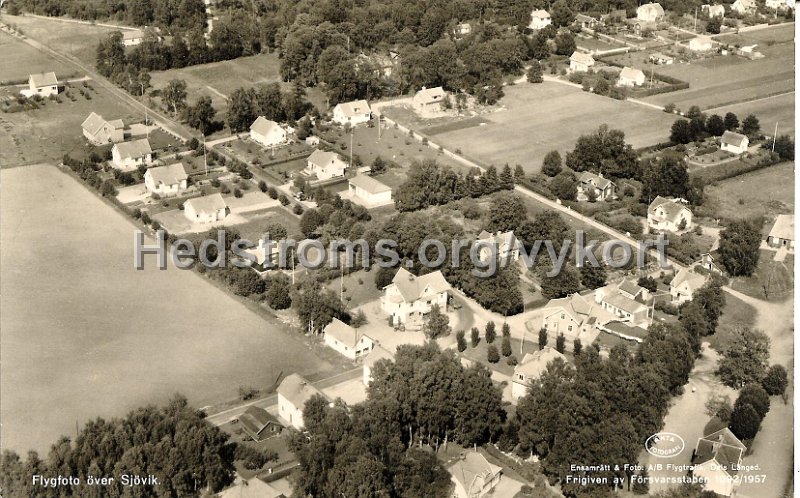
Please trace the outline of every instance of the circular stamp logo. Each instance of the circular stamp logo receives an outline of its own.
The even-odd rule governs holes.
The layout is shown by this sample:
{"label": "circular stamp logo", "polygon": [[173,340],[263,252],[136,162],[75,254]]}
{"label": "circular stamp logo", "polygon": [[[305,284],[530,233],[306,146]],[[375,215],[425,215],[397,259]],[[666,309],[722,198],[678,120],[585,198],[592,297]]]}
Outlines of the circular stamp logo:
{"label": "circular stamp logo", "polygon": [[645,446],[647,451],[652,455],[659,458],[669,458],[680,454],[685,448],[685,443],[681,436],[674,433],[665,432],[661,432],[651,435],[646,441]]}

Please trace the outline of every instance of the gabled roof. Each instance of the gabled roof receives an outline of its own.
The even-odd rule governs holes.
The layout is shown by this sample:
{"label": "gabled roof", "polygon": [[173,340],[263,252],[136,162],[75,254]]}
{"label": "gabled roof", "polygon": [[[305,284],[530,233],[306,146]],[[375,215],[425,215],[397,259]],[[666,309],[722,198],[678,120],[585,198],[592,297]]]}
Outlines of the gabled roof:
{"label": "gabled roof", "polygon": [[566,361],[565,356],[556,350],[546,345],[543,349],[530,353],[525,354],[521,363],[514,368],[514,374],[521,373],[529,377],[539,377],[545,371],[548,364],[553,361],[559,358]]}
{"label": "gabled roof", "polygon": [[777,216],[775,223],[769,233],[769,236],[775,238],[789,240],[795,240],[794,219],[794,215],[789,215],[783,214]]}
{"label": "gabled roof", "polygon": [[321,391],[312,385],[304,378],[298,374],[291,374],[282,381],[277,390],[278,394],[287,399],[291,404],[297,408],[302,409],[307,401],[315,395],[320,395],[328,399]]}
{"label": "gabled roof", "polygon": [[629,67],[624,67],[621,71],[619,75],[620,79],[625,79],[635,81],[639,79],[644,78],[644,74],[641,70]]}
{"label": "gabled roof", "polygon": [[250,406],[243,414],[238,417],[239,422],[245,430],[247,432],[251,435],[259,435],[269,424],[275,424],[284,427],[277,419],[262,408],[254,406]]}
{"label": "gabled roof", "polygon": [[175,163],[171,165],[149,168],[147,171],[155,184],[174,185],[189,178],[182,163]]}
{"label": "gabled roof", "polygon": [[705,276],[694,272],[687,268],[682,268],[673,278],[669,285],[672,287],[677,287],[686,283],[692,292],[700,288],[705,284],[706,278]]}
{"label": "gabled roof", "polygon": [[578,293],[575,293],[570,296],[562,298],[550,300],[545,307],[545,310],[549,309],[562,308],[571,315],[574,319],[580,323],[589,318],[589,316],[592,310],[592,303],[588,301]]}
{"label": "gabled roof", "polygon": [[81,125],[84,130],[93,135],[97,133],[104,125],[106,122],[101,116],[93,112],[88,116]]}
{"label": "gabled roof", "polygon": [[122,159],[134,158],[139,158],[152,153],[152,149],[148,139],[146,138],[128,142],[123,142],[115,144],[114,147],[118,150],[119,154]]}
{"label": "gabled roof", "polygon": [[676,222],[679,216],[683,211],[688,209],[683,203],[676,199],[668,198],[657,196],[653,201],[648,208],[648,213],[651,215],[655,215],[657,209],[661,207],[665,214],[665,218]]}
{"label": "gabled roof", "polygon": [[575,21],[582,23],[593,22],[598,22],[596,21],[598,20],[593,17],[583,14],[578,13],[575,17]]}
{"label": "gabled roof", "polygon": [[694,463],[698,465],[713,461],[725,471],[728,475],[733,476],[737,475],[738,471],[738,466],[747,448],[727,427],[699,439],[698,441]]}
{"label": "gabled roof", "polygon": [[370,107],[367,101],[362,99],[350,102],[342,103],[337,104],[336,108],[339,108],[342,113],[347,117],[359,115],[369,114],[371,111]]}
{"label": "gabled roof", "polygon": [[254,477],[248,480],[243,480],[236,482],[236,484],[218,493],[220,498],[284,498],[285,495],[272,486]]}
{"label": "gabled roof", "polygon": [[250,132],[253,133],[254,132],[266,136],[270,134],[274,131],[283,131],[279,124],[273,121],[267,119],[263,116],[259,116],[253,123],[250,127]]}
{"label": "gabled roof", "polygon": [[215,213],[220,210],[227,208],[227,205],[219,192],[211,195],[193,198],[186,201],[184,205],[191,205],[197,213]]}
{"label": "gabled roof", "polygon": [[344,161],[340,159],[338,155],[334,152],[325,151],[317,149],[308,157],[307,161],[314,164],[319,166],[331,164],[333,162],[338,162],[343,164],[341,165],[345,165]]}
{"label": "gabled roof", "polygon": [[630,279],[623,279],[619,285],[618,290],[625,292],[633,296],[636,296],[645,289],[637,284],[637,283]]}
{"label": "gabled roof", "polygon": [[395,285],[406,302],[413,302],[419,299],[427,288],[431,294],[437,294],[448,291],[451,287],[439,270],[423,275],[417,277],[404,268],[400,268],[392,280],[392,285]]}
{"label": "gabled roof", "polygon": [[423,88],[415,94],[413,100],[418,103],[433,103],[438,102],[443,100],[446,94],[446,93],[441,86],[433,88]]}
{"label": "gabled roof", "polygon": [[755,1],[756,0],[737,0],[731,5],[738,5],[743,8],[747,10],[751,10],[756,9],[757,5]]}
{"label": "gabled roof", "polygon": [[584,171],[578,178],[579,182],[584,183],[590,183],[596,187],[600,189],[604,189],[614,182],[601,176],[588,171]]}
{"label": "gabled roof", "polygon": [[664,16],[665,12],[663,8],[660,3],[650,3],[642,5],[637,8],[637,16],[641,12],[646,12],[651,11],[658,16]]}
{"label": "gabled roof", "polygon": [[474,451],[470,451],[452,465],[448,469],[454,479],[460,483],[466,491],[468,496],[472,496],[476,493],[480,491],[482,486],[493,479],[496,475],[502,471],[501,467],[491,464],[484,456],[479,453]]}
{"label": "gabled roof", "polygon": [[733,146],[740,147],[744,146],[748,139],[745,135],[730,131],[725,131],[720,139],[722,144],[732,145]]}
{"label": "gabled roof", "polygon": [[137,29],[132,30],[125,30],[122,32],[123,40],[132,40],[142,38],[144,37],[144,31]]}
{"label": "gabled roof", "polygon": [[623,322],[617,320],[613,320],[606,323],[602,326],[606,331],[625,339],[640,342],[647,336],[648,331],[642,327],[636,326],[631,326]]}
{"label": "gabled roof", "polygon": [[361,337],[365,336],[356,329],[335,318],[324,329],[325,335],[335,339],[346,346],[353,348],[357,345]]}
{"label": "gabled roof", "polygon": [[377,344],[368,354],[364,360],[364,364],[371,366],[381,360],[387,359],[394,362],[394,355],[388,350]]}
{"label": "gabled roof", "polygon": [[488,241],[496,243],[499,246],[518,247],[520,244],[512,231],[491,233],[483,229],[478,236],[478,241]]}
{"label": "gabled roof", "polygon": [[375,194],[392,190],[390,187],[375,179],[366,175],[360,174],[350,179],[349,178],[349,183],[354,186],[362,189],[371,194]]}
{"label": "gabled roof", "polygon": [[644,303],[628,297],[619,293],[612,293],[602,299],[603,301],[625,312],[632,314],[647,308],[647,307]]}
{"label": "gabled roof", "polygon": [[551,17],[551,16],[547,11],[542,9],[537,9],[539,10],[534,10],[531,15],[533,17],[531,18],[547,19]]}
{"label": "gabled roof", "polygon": [[576,51],[571,55],[570,60],[572,61],[589,66],[594,65],[595,61],[593,57],[589,54],[581,52]]}
{"label": "gabled roof", "polygon": [[31,74],[28,81],[32,81],[35,88],[38,88],[48,86],[57,86],[58,82],[57,78],[54,72],[50,72],[44,73]]}

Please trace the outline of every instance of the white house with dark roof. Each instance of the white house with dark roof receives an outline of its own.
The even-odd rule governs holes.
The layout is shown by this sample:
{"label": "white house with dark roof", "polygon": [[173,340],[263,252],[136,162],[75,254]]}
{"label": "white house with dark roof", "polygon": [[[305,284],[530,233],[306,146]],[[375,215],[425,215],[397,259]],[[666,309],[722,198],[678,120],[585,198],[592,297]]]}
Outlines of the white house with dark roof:
{"label": "white house with dark roof", "polygon": [[272,147],[281,145],[287,142],[287,131],[274,121],[268,120],[263,116],[259,116],[250,127],[250,139],[265,147]]}
{"label": "white house with dark roof", "polygon": [[749,145],[749,138],[745,135],[727,130],[724,132],[720,139],[720,149],[738,155],[747,152]]}
{"label": "white house with dark roof", "polygon": [[552,24],[551,15],[545,10],[542,9],[532,10],[531,16],[531,20],[528,27],[532,30],[540,30]]}
{"label": "white house with dark roof", "polygon": [[436,111],[441,109],[441,105],[445,100],[447,94],[441,86],[437,87],[431,88],[424,87],[416,93],[412,99],[412,107],[418,111]]}
{"label": "white house with dark roof", "polygon": [[575,51],[570,58],[570,72],[586,72],[595,65],[595,61],[593,57],[589,54],[581,52]]}
{"label": "white house with dark roof", "polygon": [[356,203],[368,208],[392,204],[392,188],[386,185],[374,178],[363,174],[360,174],[348,180],[348,193],[350,200]]}
{"label": "white house with dark roof", "polygon": [[499,261],[502,266],[509,262],[515,261],[519,260],[521,244],[512,231],[492,233],[484,230],[478,236],[477,242],[482,244],[478,254],[480,261],[484,262],[488,261],[492,253],[492,249],[486,246],[487,244],[493,246]]}
{"label": "white house with dark roof", "polygon": [[590,199],[592,194],[597,201],[606,201],[615,199],[616,184],[612,181],[606,178],[601,174],[595,174],[586,170],[578,178],[578,189],[577,201],[585,201]]}
{"label": "white house with dark roof", "polygon": [[662,21],[666,13],[660,3],[648,3],[638,7],[636,12],[638,21],[652,23]]}
{"label": "white house with dark roof", "polygon": [[793,251],[795,238],[794,215],[792,214],[782,214],[777,216],[775,222],[768,235],[766,241],[772,247],[785,247]]}
{"label": "white house with dark roof", "polygon": [[221,194],[217,193],[211,195],[193,198],[188,200],[184,203],[184,216],[190,221],[194,223],[212,223],[224,220],[229,211],[228,207]]}
{"label": "white house with dark roof", "polygon": [[116,168],[123,171],[128,171],[136,169],[139,165],[149,166],[154,162],[153,157],[153,151],[148,139],[145,138],[137,140],[117,143],[112,147],[112,165]]}
{"label": "white house with dark roof", "polygon": [[340,103],[335,106],[333,110],[333,121],[342,125],[348,124],[355,125],[369,122],[371,118],[371,110],[367,101],[362,99],[350,102]]}
{"label": "white house with dark roof", "polygon": [[258,442],[280,435],[284,427],[282,423],[274,416],[262,408],[254,406],[250,406],[238,417],[239,425],[243,430],[253,441]]}
{"label": "white house with dark roof", "polygon": [[343,177],[348,164],[334,152],[323,151],[317,148],[307,159],[307,166],[302,173],[309,177],[312,182],[316,179],[316,181],[325,181],[337,177]]}
{"label": "white house with dark roof", "polygon": [[324,329],[324,344],[351,360],[354,360],[367,354],[375,347],[375,341],[355,328],[335,318]]}
{"label": "white house with dark roof", "polygon": [[673,232],[690,229],[692,225],[693,214],[690,209],[686,206],[686,202],[682,199],[668,198],[657,196],[648,207],[647,224],[650,229]]}
{"label": "white house with dark roof", "polygon": [[278,400],[278,416],[289,425],[298,430],[303,430],[305,426],[303,418],[303,412],[306,402],[314,396],[319,395],[328,400],[327,396],[298,374],[291,374],[285,378],[277,388]]}
{"label": "white house with dark roof", "polygon": [[187,184],[188,176],[182,163],[176,163],[166,166],[154,167],[148,168],[144,176],[144,182],[147,189],[151,194],[156,194],[160,196],[172,196],[177,195],[186,190]]}
{"label": "white house with dark roof", "polygon": [[46,97],[53,96],[58,94],[58,81],[54,71],[45,73],[29,74],[29,86],[28,91],[23,94],[28,97],[37,96]]}
{"label": "white house with dark roof", "polygon": [[514,399],[519,399],[527,394],[531,381],[538,379],[546,370],[548,364],[557,359],[561,359],[566,362],[565,356],[549,346],[545,346],[544,348],[533,353],[527,353],[519,364],[515,366],[512,378],[511,394]]}
{"label": "white house with dark roof", "polygon": [[676,273],[670,284],[670,294],[674,303],[679,305],[692,300],[695,292],[705,285],[708,276],[695,272],[688,268],[683,268]]}
{"label": "white house with dark roof", "polygon": [[694,466],[692,472],[693,477],[705,480],[704,489],[712,492],[719,496],[732,496],[741,479],[739,473],[743,458],[747,448],[727,427],[706,436],[699,438],[693,454],[692,462]]}
{"label": "white house with dark roof", "polygon": [[381,300],[382,309],[392,317],[392,324],[396,326],[401,325],[410,330],[418,330],[422,328],[424,315],[428,314],[434,305],[438,305],[443,313],[446,309],[448,298],[448,293],[451,287],[439,270],[434,272],[419,276],[414,275],[404,268],[400,268],[389,285],[384,288],[384,295]]}
{"label": "white house with dark roof", "polygon": [[502,474],[502,468],[492,464],[481,454],[476,451],[468,451],[448,467],[454,487],[451,498],[481,498],[493,495],[494,488],[499,484]]}
{"label": "white house with dark roof", "polygon": [[391,352],[379,345],[376,345],[363,360],[362,381],[365,386],[368,386],[373,379],[372,371],[376,363],[382,360],[394,361],[394,356]]}
{"label": "white house with dark roof", "polygon": [[124,122],[120,119],[108,121],[98,114],[92,112],[84,121],[81,126],[84,135],[91,144],[98,145],[121,142],[124,140]]}
{"label": "white house with dark roof", "polygon": [[625,67],[619,72],[619,77],[617,82],[617,86],[630,88],[643,85],[646,79],[645,74],[641,70],[629,67]]}

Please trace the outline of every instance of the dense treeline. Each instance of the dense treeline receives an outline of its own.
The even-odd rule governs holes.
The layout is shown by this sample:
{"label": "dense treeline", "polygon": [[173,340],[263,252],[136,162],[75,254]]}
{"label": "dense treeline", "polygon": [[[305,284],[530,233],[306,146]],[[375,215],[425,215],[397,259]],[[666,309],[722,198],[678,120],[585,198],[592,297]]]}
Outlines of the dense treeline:
{"label": "dense treeline", "polygon": [[310,437],[299,434],[293,441],[293,449],[300,462],[295,491],[304,496],[390,497],[415,498],[424,496],[433,498],[449,496],[450,486],[449,474],[428,447],[435,449],[454,441],[466,446],[479,445],[491,441],[501,428],[505,418],[500,389],[492,384],[488,368],[479,365],[465,369],[452,351],[441,351],[434,342],[421,346],[402,345],[398,348],[394,362],[384,360],[377,363],[372,371],[373,379],[369,387],[367,400],[349,409],[339,405],[330,406],[322,397],[314,397],[305,404],[304,421]]}
{"label": "dense treeline", "polygon": [[15,9],[40,15],[55,16],[67,16],[77,19],[94,21],[105,20],[112,20],[136,26],[154,25],[167,29],[185,30],[193,28],[203,29],[205,21],[205,6],[203,0],[15,0],[12,4]]}
{"label": "dense treeline", "polygon": [[[11,498],[74,496],[191,496],[207,486],[215,492],[230,484],[234,476],[233,462],[237,455],[236,445],[228,441],[228,436],[217,428],[205,422],[197,411],[188,406],[185,398],[176,395],[165,407],[146,406],[133,411],[124,418],[107,420],[99,419],[88,422],[72,442],[68,437],[61,437],[52,447],[46,459],[42,459],[32,450],[24,460],[12,451],[4,450],[0,464],[0,485],[4,496]],[[45,487],[32,485],[32,476],[36,474],[51,478],[61,475],[79,477],[83,484],[79,486]],[[124,489],[120,479],[123,474],[145,476],[152,473],[158,480],[158,485],[140,485],[132,495],[131,488]],[[97,477],[114,477],[114,483],[107,487],[86,487],[86,478],[90,475]]]}

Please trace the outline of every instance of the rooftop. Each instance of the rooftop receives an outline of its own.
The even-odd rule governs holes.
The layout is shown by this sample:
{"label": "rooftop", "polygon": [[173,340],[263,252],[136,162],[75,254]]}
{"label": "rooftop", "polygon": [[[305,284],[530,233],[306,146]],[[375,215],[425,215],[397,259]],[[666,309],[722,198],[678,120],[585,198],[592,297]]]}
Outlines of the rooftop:
{"label": "rooftop", "polygon": [[[502,468],[492,464],[482,455],[475,451],[469,451],[461,458],[456,460],[448,469],[454,479],[460,483],[470,496],[473,496],[472,488],[478,480],[482,484],[490,480],[496,475],[501,472]],[[479,488],[473,491],[479,491]]]}
{"label": "rooftop", "polygon": [[361,174],[349,179],[349,183],[354,186],[362,189],[371,194],[375,194],[392,190],[390,187],[375,179],[366,175]]}
{"label": "rooftop", "polygon": [[400,268],[392,280],[392,285],[395,285],[405,301],[410,302],[415,301],[428,291],[427,294],[437,294],[448,291],[451,287],[442,275],[441,271],[437,271],[419,276],[415,276],[404,268]]}
{"label": "rooftop", "polygon": [[775,238],[789,240],[795,240],[794,219],[794,215],[781,214],[783,215],[778,215],[772,228],[769,233],[769,236]]}
{"label": "rooftop", "polygon": [[175,163],[171,165],[149,168],[148,172],[155,184],[174,185],[189,178],[182,163]]}
{"label": "rooftop", "polygon": [[539,377],[545,371],[548,364],[553,361],[559,358],[566,361],[565,356],[556,350],[546,345],[543,349],[530,353],[525,354],[520,364],[514,368],[514,373],[522,373],[529,377]]}
{"label": "rooftop", "polygon": [[189,205],[198,213],[213,213],[227,208],[227,205],[219,192],[208,196],[197,197],[190,199],[185,202],[185,206]]}
{"label": "rooftop", "polygon": [[746,136],[735,132],[729,131],[725,131],[720,139],[722,144],[732,145],[738,147],[743,147],[748,140]]}
{"label": "rooftop", "polygon": [[371,111],[369,104],[366,100],[357,100],[352,102],[340,103],[336,105],[346,117],[350,117],[358,115],[369,114]]}
{"label": "rooftop", "polygon": [[285,398],[297,408],[302,408],[309,399],[315,395],[325,396],[322,392],[312,385],[304,378],[298,374],[291,374],[282,381],[277,390],[278,394]]}
{"label": "rooftop", "polygon": [[269,135],[272,131],[277,130],[282,131],[282,130],[279,124],[273,121],[267,119],[263,116],[259,116],[253,123],[250,127],[250,131],[263,135]]}
{"label": "rooftop", "polygon": [[330,336],[346,346],[353,348],[355,347],[360,339],[365,334],[362,334],[356,329],[335,318],[324,329],[325,336]]}
{"label": "rooftop", "polygon": [[117,143],[114,147],[118,150],[119,154],[122,159],[134,158],[139,158],[152,153],[152,149],[148,139],[145,138],[133,141]]}
{"label": "rooftop", "polygon": [[46,73],[39,73],[30,75],[30,80],[33,84],[35,88],[45,87],[46,86],[57,86],[58,82],[57,78],[54,72],[50,72]]}

